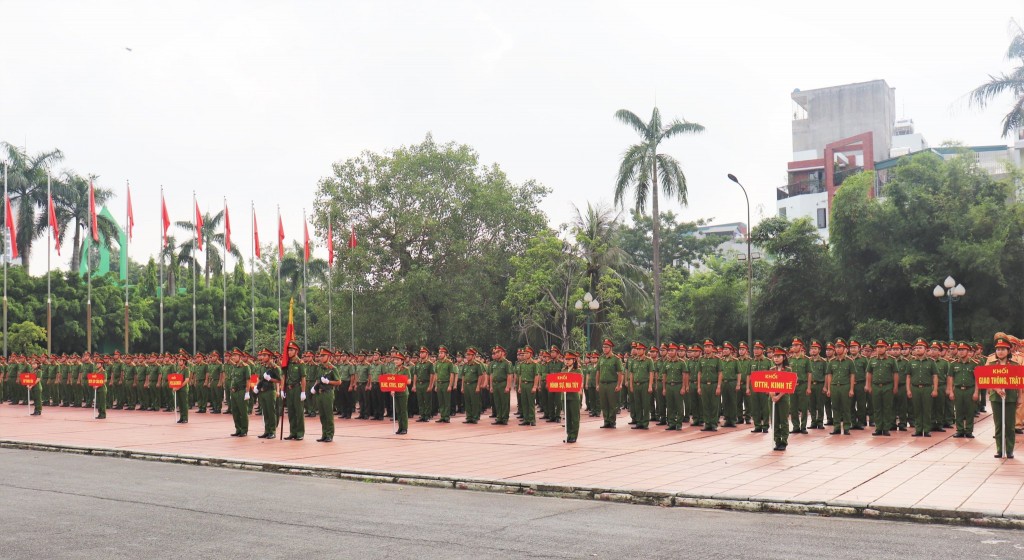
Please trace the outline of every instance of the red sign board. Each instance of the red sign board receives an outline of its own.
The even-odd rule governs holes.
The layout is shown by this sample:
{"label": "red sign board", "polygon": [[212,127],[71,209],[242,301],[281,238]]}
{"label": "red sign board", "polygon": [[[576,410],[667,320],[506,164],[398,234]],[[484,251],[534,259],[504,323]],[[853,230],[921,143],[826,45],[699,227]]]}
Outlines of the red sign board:
{"label": "red sign board", "polygon": [[30,387],[35,385],[37,381],[37,374],[33,373],[20,373],[18,377],[18,383],[23,386]]}
{"label": "red sign board", "polygon": [[581,392],[583,385],[583,377],[581,373],[574,373],[566,372],[564,373],[551,373],[546,376],[546,383],[548,392],[562,392],[566,393],[571,392]]}
{"label": "red sign board", "polygon": [[171,373],[167,375],[167,383],[169,388],[176,391],[182,387],[184,383],[184,375],[180,373]]}
{"label": "red sign board", "polygon": [[86,376],[87,383],[89,387],[96,388],[102,387],[105,383],[105,373],[87,373]]}
{"label": "red sign board", "polygon": [[988,365],[984,366],[979,366],[974,369],[976,384],[979,389],[1024,389],[1024,366],[1014,365]]}
{"label": "red sign board", "polygon": [[750,380],[753,392],[764,393],[782,393],[791,394],[795,392],[798,377],[796,373],[785,371],[755,371],[750,373]]}
{"label": "red sign board", "polygon": [[385,392],[401,392],[406,390],[408,383],[408,376],[395,374],[383,374],[379,376],[380,391]]}
{"label": "red sign board", "polygon": [[250,387],[255,387],[258,383],[259,378],[257,374],[252,374],[249,379],[249,383]]}

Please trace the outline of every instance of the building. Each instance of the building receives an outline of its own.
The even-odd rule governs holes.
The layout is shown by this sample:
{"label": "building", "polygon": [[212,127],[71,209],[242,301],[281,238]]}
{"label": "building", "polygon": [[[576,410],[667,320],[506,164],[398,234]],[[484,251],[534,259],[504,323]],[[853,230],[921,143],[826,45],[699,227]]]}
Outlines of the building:
{"label": "building", "polygon": [[827,241],[831,204],[835,191],[846,177],[866,169],[874,169],[876,162],[890,158],[897,127],[895,116],[895,91],[883,79],[866,82],[802,91],[798,89],[791,94],[793,105],[792,138],[793,156],[787,167],[787,184],[777,189],[777,207],[779,215],[792,219],[807,217],[817,226],[819,235]]}

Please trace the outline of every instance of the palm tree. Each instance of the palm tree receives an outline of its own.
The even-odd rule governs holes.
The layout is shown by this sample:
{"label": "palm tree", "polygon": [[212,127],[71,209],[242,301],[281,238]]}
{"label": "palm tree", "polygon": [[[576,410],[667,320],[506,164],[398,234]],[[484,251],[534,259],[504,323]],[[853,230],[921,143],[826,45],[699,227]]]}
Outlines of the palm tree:
{"label": "palm tree", "polygon": [[620,224],[621,214],[604,205],[593,206],[588,202],[585,214],[578,207],[572,225],[580,254],[585,264],[584,275],[588,277],[589,291],[595,295],[602,276],[612,275],[622,285],[624,298],[630,305],[645,300],[647,295],[643,285],[645,271],[635,263],[633,257],[616,243],[616,234]]}
{"label": "palm tree", "polygon": [[1018,64],[1009,74],[989,75],[989,81],[974,89],[969,95],[969,102],[983,109],[987,106],[990,101],[1005,92],[1009,92],[1013,95],[1014,103],[1009,113],[1004,116],[1003,120],[1002,137],[1009,137],[1016,129],[1024,127],[1024,31],[1016,21],[1011,21],[1011,28],[1014,35],[1006,52],[1006,59]]}
{"label": "palm tree", "polygon": [[617,177],[615,192],[615,203],[621,206],[629,188],[633,188],[635,209],[640,213],[646,208],[647,198],[651,197],[653,243],[653,256],[652,269],[654,300],[655,343],[660,344],[660,261],[659,178],[664,196],[675,199],[682,205],[687,205],[687,187],[685,177],[678,161],[670,155],[657,153],[662,141],[681,134],[691,134],[703,132],[705,128],[699,124],[677,119],[663,127],[660,112],[655,106],[649,123],[644,123],[635,113],[623,109],[614,113],[617,119],[633,128],[641,137],[641,142],[630,146],[623,155]]}
{"label": "palm tree", "polygon": [[[283,292],[290,293],[290,297],[298,296],[301,302],[302,298],[301,292],[303,269],[303,244],[294,240],[291,249],[286,248],[284,257],[280,264],[282,283],[291,288],[283,288]],[[327,263],[324,259],[312,258],[306,264],[307,285],[313,280],[326,282],[327,274]]]}
{"label": "palm tree", "polygon": [[166,244],[161,249],[159,258],[164,268],[164,273],[167,284],[167,288],[165,295],[172,295],[176,293],[176,274],[180,264],[181,260],[177,251],[177,244],[174,235],[168,235]]}
{"label": "palm tree", "polygon": [[[69,230],[73,231],[73,249],[70,265],[72,272],[81,266],[82,252],[82,232],[91,235],[89,190],[89,180],[70,171],[64,171],[59,187],[54,190],[54,199],[61,231],[62,238]],[[112,250],[114,240],[119,238],[119,226],[104,215],[97,213],[97,224],[100,234],[101,242],[108,250]],[[114,193],[110,189],[94,187],[94,195],[97,211],[105,204],[113,199]],[[47,216],[44,211],[37,219],[37,229],[43,233],[47,226]]]}
{"label": "palm tree", "polygon": [[[225,246],[225,233],[220,226],[224,218],[224,211],[223,209],[216,214],[204,213],[202,232],[205,256],[204,270],[205,286],[209,286],[211,271],[221,271],[223,264],[222,251]],[[179,221],[174,224],[189,233],[189,238],[180,245],[179,261],[190,266],[195,265],[194,258],[196,251],[195,224],[191,221]],[[241,260],[241,254],[236,245],[232,244],[230,254]]]}
{"label": "palm tree", "polygon": [[45,217],[47,200],[46,196],[47,174],[52,166],[63,159],[62,151],[56,149],[42,152],[30,157],[24,150],[4,141],[3,150],[8,167],[8,189],[13,205],[17,207],[16,226],[18,240],[18,249],[24,268],[28,271],[32,243],[38,234],[37,225],[37,211],[41,210]]}

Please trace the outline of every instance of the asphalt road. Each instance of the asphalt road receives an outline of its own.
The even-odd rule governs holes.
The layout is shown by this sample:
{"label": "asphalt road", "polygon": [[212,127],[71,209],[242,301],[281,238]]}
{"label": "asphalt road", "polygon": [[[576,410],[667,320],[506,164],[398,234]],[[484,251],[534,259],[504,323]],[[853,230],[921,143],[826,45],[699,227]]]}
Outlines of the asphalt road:
{"label": "asphalt road", "polygon": [[863,520],[626,505],[577,500],[384,485],[121,459],[0,449],[4,475],[0,480],[0,558],[258,558],[458,559],[553,558],[815,558],[844,559],[1024,558],[1024,532]]}

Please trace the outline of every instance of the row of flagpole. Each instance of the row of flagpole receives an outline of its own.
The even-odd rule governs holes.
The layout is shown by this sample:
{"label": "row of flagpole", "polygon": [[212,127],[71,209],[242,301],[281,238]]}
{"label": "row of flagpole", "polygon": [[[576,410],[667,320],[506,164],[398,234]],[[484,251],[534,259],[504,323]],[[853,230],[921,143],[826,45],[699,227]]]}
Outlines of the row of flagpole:
{"label": "row of flagpole", "polygon": [[[7,249],[3,259],[3,357],[8,356],[8,317],[7,272],[9,261],[18,258],[17,229],[8,192],[8,166],[4,164],[4,232]],[[51,178],[47,173],[47,205],[49,233],[47,237],[47,353],[52,353],[52,326],[51,251],[55,248],[60,257],[60,239],[59,224],[52,195]],[[90,233],[92,239],[85,252],[87,284],[86,328],[87,336],[86,351],[92,353],[91,251],[100,241],[93,183],[90,179],[89,191]],[[196,300],[198,259],[197,251],[203,251],[203,218],[193,191],[192,316],[192,354],[197,352],[197,333]],[[164,253],[167,247],[170,219],[161,185],[161,242],[159,254],[159,352],[164,354]],[[223,351],[227,353],[227,278],[229,258],[231,250],[231,227],[226,198],[224,198],[224,221],[225,251],[223,263],[222,337]],[[251,347],[255,352],[256,340],[255,296],[255,261],[262,258],[254,202],[251,201],[253,233],[251,248],[251,308],[252,318]],[[307,264],[312,253],[305,210],[303,210],[304,241],[302,270],[303,330],[303,348],[308,351],[307,320]],[[333,347],[333,319],[332,300],[334,249],[332,214],[328,221],[327,243],[328,255],[328,346]],[[284,226],[278,205],[278,249],[279,257],[277,265],[278,341],[282,340],[281,278],[281,264],[284,259]],[[130,326],[129,281],[126,272],[124,310],[124,352],[129,353]],[[133,236],[134,218],[131,196],[130,182],[126,182],[126,241],[129,245]],[[354,281],[352,287],[352,327],[351,350],[355,348],[354,325]],[[358,246],[354,226],[347,246],[352,249]]]}

